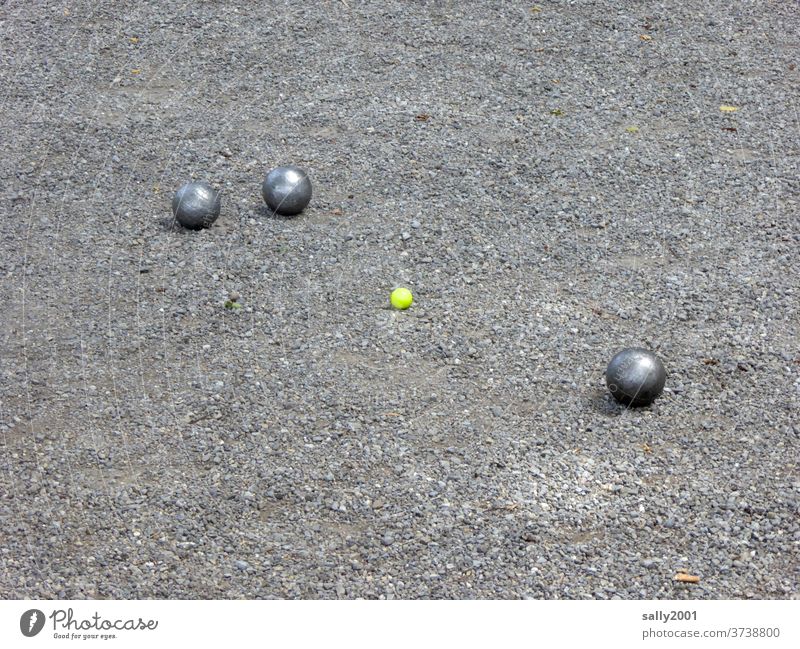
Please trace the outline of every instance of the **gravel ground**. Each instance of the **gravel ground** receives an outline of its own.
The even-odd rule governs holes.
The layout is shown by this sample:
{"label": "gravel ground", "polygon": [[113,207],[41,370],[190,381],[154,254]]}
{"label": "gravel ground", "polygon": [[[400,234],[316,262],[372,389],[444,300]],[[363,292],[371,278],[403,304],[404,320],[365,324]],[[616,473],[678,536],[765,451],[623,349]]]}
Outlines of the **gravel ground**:
{"label": "gravel ground", "polygon": [[[800,15],[794,2],[691,0],[668,2],[361,2],[4,2],[2,14],[2,196],[0,365],[0,595],[7,598],[790,598],[799,596],[800,258],[797,35]],[[669,371],[666,393],[651,407],[626,411],[611,400],[604,385],[604,365],[625,345],[656,349]],[[263,206],[259,185],[268,168],[290,162],[307,168],[316,189],[311,206],[296,218],[275,217]],[[223,189],[223,214],[210,230],[192,233],[171,224],[171,192],[193,177]],[[406,313],[388,310],[388,292],[398,284],[412,288],[417,302]],[[673,580],[680,568],[702,577],[695,586]],[[233,292],[243,309],[224,308]]]}

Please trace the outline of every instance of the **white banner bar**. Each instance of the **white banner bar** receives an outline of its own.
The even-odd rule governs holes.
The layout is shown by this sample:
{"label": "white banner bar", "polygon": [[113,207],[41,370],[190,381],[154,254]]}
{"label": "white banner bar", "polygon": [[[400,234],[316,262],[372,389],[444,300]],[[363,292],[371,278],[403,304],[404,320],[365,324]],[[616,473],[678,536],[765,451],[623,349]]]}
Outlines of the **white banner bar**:
{"label": "white banner bar", "polygon": [[339,647],[372,649],[438,647],[545,647],[577,642],[579,647],[637,647],[673,645],[712,647],[800,647],[800,601],[493,601],[328,601],[4,601],[0,602],[0,647],[57,647],[92,646],[152,648],[194,646],[187,643],[222,644],[232,647]]}

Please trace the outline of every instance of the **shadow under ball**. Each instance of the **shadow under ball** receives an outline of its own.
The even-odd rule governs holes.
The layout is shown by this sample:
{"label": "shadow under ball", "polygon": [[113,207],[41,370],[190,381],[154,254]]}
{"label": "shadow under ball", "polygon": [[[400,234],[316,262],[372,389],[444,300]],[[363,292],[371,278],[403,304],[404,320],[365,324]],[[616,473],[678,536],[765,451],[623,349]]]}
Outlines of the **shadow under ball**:
{"label": "shadow under ball", "polygon": [[312,194],[312,185],[307,173],[301,168],[294,166],[286,166],[270,170],[262,184],[262,194],[267,206],[275,212],[284,215],[296,215],[303,211],[310,201]]}
{"label": "shadow under ball", "polygon": [[188,182],[177,190],[172,200],[172,210],[175,217],[182,226],[189,229],[200,229],[210,227],[217,219],[221,210],[221,202],[220,193],[214,190],[210,184],[202,182]]}
{"label": "shadow under ball", "polygon": [[627,348],[616,354],[610,362],[606,370],[606,383],[611,393],[618,402],[634,407],[649,405],[662,393],[666,380],[666,372],[664,366],[658,357],[650,351],[640,348]]}

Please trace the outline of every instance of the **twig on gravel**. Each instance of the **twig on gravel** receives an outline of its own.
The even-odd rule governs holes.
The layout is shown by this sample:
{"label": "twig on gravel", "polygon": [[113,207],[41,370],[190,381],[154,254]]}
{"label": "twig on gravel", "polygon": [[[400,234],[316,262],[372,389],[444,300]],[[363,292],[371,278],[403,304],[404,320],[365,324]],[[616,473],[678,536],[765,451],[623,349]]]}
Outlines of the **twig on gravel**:
{"label": "twig on gravel", "polygon": [[674,578],[677,581],[685,583],[700,583],[700,577],[695,575],[691,575],[684,569],[678,571]]}

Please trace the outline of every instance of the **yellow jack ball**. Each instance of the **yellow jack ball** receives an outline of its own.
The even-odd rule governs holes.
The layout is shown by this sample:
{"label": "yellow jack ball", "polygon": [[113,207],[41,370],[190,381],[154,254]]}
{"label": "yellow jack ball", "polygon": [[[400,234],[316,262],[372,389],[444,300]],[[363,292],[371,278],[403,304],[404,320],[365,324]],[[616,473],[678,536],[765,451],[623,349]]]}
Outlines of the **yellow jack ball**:
{"label": "yellow jack ball", "polygon": [[391,294],[390,301],[392,306],[396,309],[403,310],[407,309],[412,305],[413,299],[411,291],[406,288],[396,288]]}

